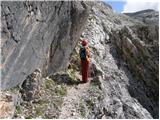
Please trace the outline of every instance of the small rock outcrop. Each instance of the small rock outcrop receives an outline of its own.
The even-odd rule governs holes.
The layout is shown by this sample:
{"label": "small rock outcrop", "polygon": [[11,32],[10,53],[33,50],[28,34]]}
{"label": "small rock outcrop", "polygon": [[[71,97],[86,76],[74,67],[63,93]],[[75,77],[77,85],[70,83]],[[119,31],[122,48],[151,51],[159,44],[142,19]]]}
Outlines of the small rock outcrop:
{"label": "small rock outcrop", "polygon": [[0,119],[7,119],[5,118],[9,119],[13,118],[15,110],[16,102],[16,95],[11,93],[5,92],[0,92],[0,98],[1,96],[0,101]]}
{"label": "small rock outcrop", "polygon": [[[35,118],[45,118],[49,119],[58,118],[60,114],[61,108],[64,98],[63,98],[67,93],[67,87],[66,89],[67,84],[71,84],[75,81],[69,81],[73,79],[71,79],[68,74],[64,73],[56,73],[56,74],[46,78],[42,78],[41,72],[38,70],[36,70],[26,78],[23,83],[19,90],[18,89],[19,95],[19,101],[16,105],[16,109],[13,118],[24,118],[28,119]],[[67,83],[64,82],[59,80],[64,80],[65,79]]]}
{"label": "small rock outcrop", "polygon": [[[23,83],[22,83],[20,92],[22,95],[22,99],[25,101],[31,102],[33,101],[37,101],[35,100],[40,96],[41,90],[42,89],[40,89],[42,85],[42,81],[41,80],[42,78],[41,73],[40,71],[36,69],[33,73],[26,78]],[[38,97],[36,97],[37,95]]]}
{"label": "small rock outcrop", "polygon": [[60,1],[62,2],[44,1],[30,1],[22,2],[16,1],[12,2],[2,1],[1,4],[1,20],[2,24],[1,33],[2,34],[1,39],[1,51],[2,49],[1,68],[2,73],[1,80],[1,89],[10,88],[18,84],[23,82],[23,80],[37,68],[41,69],[43,76],[51,74],[57,71],[65,69],[70,55],[76,44],[79,36],[87,18],[88,14],[88,10],[87,5],[83,2],[69,2]]}

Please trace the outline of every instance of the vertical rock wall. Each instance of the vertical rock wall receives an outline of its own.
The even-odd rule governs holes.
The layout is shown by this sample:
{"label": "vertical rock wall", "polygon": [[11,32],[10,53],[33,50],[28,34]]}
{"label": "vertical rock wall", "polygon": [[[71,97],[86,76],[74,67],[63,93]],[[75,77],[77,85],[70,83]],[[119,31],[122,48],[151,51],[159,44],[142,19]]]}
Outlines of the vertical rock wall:
{"label": "vertical rock wall", "polygon": [[1,89],[4,89],[12,87],[23,81],[26,77],[28,75],[33,72],[36,68],[40,69],[44,75],[50,74],[60,70],[64,69],[71,53],[77,41],[77,38],[80,34],[82,28],[86,20],[88,12],[86,4],[83,2],[67,2],[49,1],[45,2],[41,1],[24,2],[20,1],[19,2],[15,1],[11,2],[7,1],[1,1],[1,19],[2,23],[1,32],[1,48],[2,52],[1,65],[1,74],[2,72],[1,81]]}

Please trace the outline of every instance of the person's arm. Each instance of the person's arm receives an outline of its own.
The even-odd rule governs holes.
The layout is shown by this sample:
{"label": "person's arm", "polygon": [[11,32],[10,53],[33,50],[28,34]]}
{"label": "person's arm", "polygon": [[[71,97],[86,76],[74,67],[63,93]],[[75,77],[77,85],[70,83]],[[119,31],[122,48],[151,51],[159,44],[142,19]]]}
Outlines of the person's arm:
{"label": "person's arm", "polygon": [[90,59],[90,49],[88,47],[88,56]]}
{"label": "person's arm", "polygon": [[88,50],[88,60],[90,64],[90,51],[89,46],[87,52]]}

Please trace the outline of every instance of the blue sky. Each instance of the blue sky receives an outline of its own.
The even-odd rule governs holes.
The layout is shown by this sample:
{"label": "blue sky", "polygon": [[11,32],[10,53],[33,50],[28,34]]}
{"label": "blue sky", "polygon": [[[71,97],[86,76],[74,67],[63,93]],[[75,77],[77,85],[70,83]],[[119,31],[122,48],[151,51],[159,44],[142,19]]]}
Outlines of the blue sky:
{"label": "blue sky", "polygon": [[119,13],[124,12],[134,12],[147,9],[153,9],[159,11],[159,0],[103,0],[103,1],[112,6],[113,10]]}
{"label": "blue sky", "polygon": [[113,9],[117,12],[121,13],[123,11],[123,7],[126,2],[122,1],[106,1],[107,4],[111,5]]}

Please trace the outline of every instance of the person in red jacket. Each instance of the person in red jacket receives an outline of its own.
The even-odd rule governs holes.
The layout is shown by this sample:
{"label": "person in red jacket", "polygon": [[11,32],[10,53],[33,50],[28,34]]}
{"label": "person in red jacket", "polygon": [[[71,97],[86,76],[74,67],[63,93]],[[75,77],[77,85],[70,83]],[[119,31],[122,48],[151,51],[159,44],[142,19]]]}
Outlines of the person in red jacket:
{"label": "person in red jacket", "polygon": [[87,43],[88,45],[87,40],[82,40],[81,45],[82,45],[79,52],[81,61],[81,66],[82,80],[83,83],[87,83],[88,82],[89,72],[90,57],[90,50],[88,46],[87,47]]}

